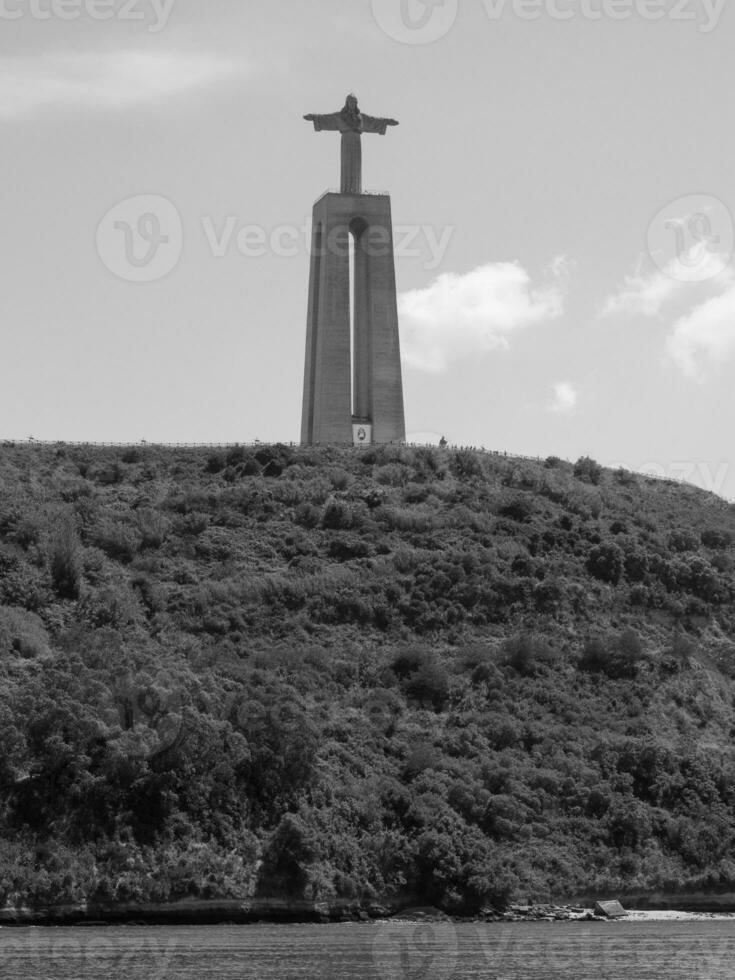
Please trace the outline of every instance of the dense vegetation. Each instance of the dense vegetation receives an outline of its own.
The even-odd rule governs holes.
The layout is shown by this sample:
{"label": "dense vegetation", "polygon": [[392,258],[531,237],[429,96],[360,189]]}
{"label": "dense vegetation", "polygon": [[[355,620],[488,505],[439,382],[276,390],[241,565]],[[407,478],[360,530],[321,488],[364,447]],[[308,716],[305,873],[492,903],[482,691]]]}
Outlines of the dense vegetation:
{"label": "dense vegetation", "polygon": [[379,448],[362,451],[260,447],[213,451],[4,446],[0,458],[0,905],[278,895],[424,902],[466,912],[513,897],[564,897],[580,890],[735,885],[735,588],[735,507],[702,491],[601,468],[591,460],[530,462],[463,451]]}

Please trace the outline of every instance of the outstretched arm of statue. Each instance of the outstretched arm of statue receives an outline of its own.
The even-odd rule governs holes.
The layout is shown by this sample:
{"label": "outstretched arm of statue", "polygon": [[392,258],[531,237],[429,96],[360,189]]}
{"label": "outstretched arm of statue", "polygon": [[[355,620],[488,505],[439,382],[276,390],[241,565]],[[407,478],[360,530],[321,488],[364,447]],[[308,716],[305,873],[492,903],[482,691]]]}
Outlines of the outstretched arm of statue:
{"label": "outstretched arm of statue", "polygon": [[328,130],[332,130],[336,131],[340,129],[340,113],[333,113],[331,114],[308,114],[303,117],[306,121],[313,122],[315,131]]}
{"label": "outstretched arm of statue", "polygon": [[396,126],[400,124],[394,119],[378,118],[363,114],[362,117],[362,131],[366,133],[376,133],[380,135],[385,135],[388,126]]}

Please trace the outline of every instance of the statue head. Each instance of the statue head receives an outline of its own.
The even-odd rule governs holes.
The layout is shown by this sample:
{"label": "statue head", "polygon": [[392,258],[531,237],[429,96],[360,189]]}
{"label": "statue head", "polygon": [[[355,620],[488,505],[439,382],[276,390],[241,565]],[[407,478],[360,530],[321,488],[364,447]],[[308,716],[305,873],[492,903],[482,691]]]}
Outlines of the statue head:
{"label": "statue head", "polygon": [[359,131],[361,126],[361,114],[358,107],[358,102],[357,98],[353,93],[347,96],[344,108],[342,110],[341,114],[343,118],[355,131]]}

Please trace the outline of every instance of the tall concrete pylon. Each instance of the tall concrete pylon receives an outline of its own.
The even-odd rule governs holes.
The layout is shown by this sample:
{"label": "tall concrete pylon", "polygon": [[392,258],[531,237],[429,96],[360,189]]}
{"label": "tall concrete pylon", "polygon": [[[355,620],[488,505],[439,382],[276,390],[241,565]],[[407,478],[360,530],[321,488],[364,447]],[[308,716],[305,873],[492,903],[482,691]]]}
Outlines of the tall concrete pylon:
{"label": "tall concrete pylon", "polygon": [[[405,442],[405,429],[390,195],[362,193],[361,136],[364,132],[384,135],[388,126],[397,125],[394,120],[374,118],[360,113],[355,96],[348,96],[344,109],[330,115],[308,115],[316,130],[339,131],[342,135],[341,191],[325,193],[314,205],[301,440],[303,444],[354,444]],[[350,237],[354,247],[353,296],[350,287]]]}

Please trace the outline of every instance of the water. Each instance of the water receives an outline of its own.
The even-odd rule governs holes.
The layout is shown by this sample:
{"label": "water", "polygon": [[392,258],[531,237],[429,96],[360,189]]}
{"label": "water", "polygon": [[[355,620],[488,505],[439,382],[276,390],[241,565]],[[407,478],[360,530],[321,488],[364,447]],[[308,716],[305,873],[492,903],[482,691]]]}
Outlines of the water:
{"label": "water", "polygon": [[735,976],[735,920],[683,922],[559,923],[474,925],[386,923],[313,926],[129,927],[69,929],[0,929],[0,975],[3,980],[317,980],[601,980],[733,980]]}

